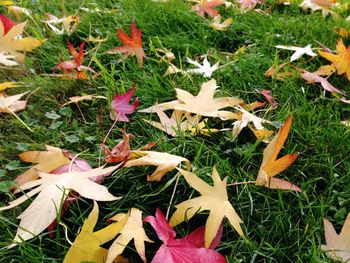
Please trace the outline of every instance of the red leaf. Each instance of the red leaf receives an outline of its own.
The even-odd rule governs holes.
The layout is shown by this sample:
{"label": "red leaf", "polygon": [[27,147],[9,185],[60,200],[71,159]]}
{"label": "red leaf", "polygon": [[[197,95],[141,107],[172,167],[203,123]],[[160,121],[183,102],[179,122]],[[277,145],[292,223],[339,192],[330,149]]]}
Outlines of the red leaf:
{"label": "red leaf", "polygon": [[278,102],[273,98],[271,94],[272,94],[272,91],[270,90],[265,89],[261,91],[259,91],[260,94],[264,96],[267,101],[269,102],[272,107],[274,107],[278,105]]}
{"label": "red leaf", "polygon": [[136,84],[134,84],[134,86],[128,91],[124,94],[123,95],[119,95],[117,91],[111,104],[111,108],[110,117],[113,120],[118,119],[118,121],[127,122],[129,122],[129,120],[127,116],[125,116],[131,114],[135,111],[139,104],[139,102],[138,98],[136,98],[133,104],[129,104],[130,101],[134,93]]}
{"label": "red leaf", "polygon": [[0,20],[3,26],[4,31],[4,35],[8,34],[7,33],[15,24],[12,20],[4,15],[0,15]]}
{"label": "red leaf", "polygon": [[130,27],[131,37],[129,37],[120,27],[118,30],[118,37],[120,40],[124,45],[125,46],[120,46],[107,51],[108,54],[114,54],[119,52],[123,53],[123,55],[127,57],[130,56],[136,56],[138,66],[142,66],[145,55],[142,46],[142,30],[137,30],[135,21],[133,21]]}
{"label": "red leaf", "polygon": [[127,160],[130,154],[130,138],[133,137],[132,134],[127,134],[124,129],[123,131],[122,129],[123,136],[123,140],[120,142],[110,151],[109,147],[105,145],[103,145],[105,154],[105,161],[108,163],[118,163]]}
{"label": "red leaf", "polygon": [[151,216],[145,217],[144,222],[149,222],[157,234],[159,239],[164,243],[158,250],[151,263],[162,263],[166,262],[177,263],[205,263],[209,262],[222,263],[226,262],[225,258],[219,253],[213,250],[219,243],[222,235],[222,224],[216,237],[212,243],[209,249],[204,248],[204,244],[205,228],[203,227],[198,228],[184,238],[175,239],[176,233],[170,226],[166,220],[160,209],[156,209],[156,217]]}

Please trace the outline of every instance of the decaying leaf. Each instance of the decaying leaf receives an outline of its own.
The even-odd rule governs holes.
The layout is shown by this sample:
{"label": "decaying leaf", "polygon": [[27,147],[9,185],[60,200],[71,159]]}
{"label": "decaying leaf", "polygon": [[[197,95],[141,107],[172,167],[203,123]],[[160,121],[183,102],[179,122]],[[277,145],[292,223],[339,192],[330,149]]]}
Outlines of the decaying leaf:
{"label": "decaying leaf", "polygon": [[326,219],[323,220],[324,224],[326,244],[321,246],[322,250],[326,252],[328,256],[332,257],[335,260],[345,262],[349,262],[350,260],[350,212],[346,219],[340,234],[337,234],[332,224]]}
{"label": "decaying leaf", "polygon": [[73,103],[77,103],[84,100],[93,100],[98,98],[103,99],[108,99],[104,96],[96,95],[84,95],[82,96],[74,96],[69,98],[69,101],[61,105],[61,107],[63,107],[69,104]]}
{"label": "decaying leaf", "polygon": [[45,145],[46,151],[27,151],[20,154],[19,157],[22,161],[27,162],[33,163],[37,164],[33,166],[22,174],[16,177],[15,182],[20,186],[31,181],[33,181],[39,178],[38,172],[46,172],[48,173],[66,164],[70,164],[70,159],[65,155],[63,151],[59,148],[48,145]]}
{"label": "decaying leaf", "polygon": [[283,49],[288,50],[295,51],[291,57],[290,60],[290,62],[297,60],[304,55],[307,55],[312,57],[317,56],[312,50],[310,43],[309,45],[308,45],[304,47],[286,46],[280,45],[274,46],[279,49]]}
{"label": "decaying leaf", "polygon": [[145,151],[135,150],[130,152],[130,160],[126,162],[123,167],[144,166],[149,165],[153,166],[157,166],[157,168],[151,175],[147,176],[147,181],[160,181],[165,174],[175,169],[179,166],[181,162],[184,162],[188,170],[190,169],[190,162],[185,158],[180,156],[174,155],[168,153],[152,151]]}
{"label": "decaying leaf", "polygon": [[[88,79],[88,74],[87,76],[86,71],[89,71],[95,74],[93,77],[97,76],[97,73],[92,68],[85,66],[81,65],[83,64],[84,56],[84,48],[85,42],[80,43],[79,51],[78,53],[68,39],[67,41],[68,47],[71,54],[73,58],[73,60],[64,61],[59,63],[54,67],[53,66],[53,70],[61,70],[63,73],[63,77],[69,79]],[[60,77],[60,74],[56,76]]]}
{"label": "decaying leaf", "polygon": [[[56,34],[58,35],[69,34],[73,33],[76,29],[78,25],[79,21],[79,16],[74,15],[66,17],[66,16],[59,18],[49,13],[46,13],[45,15],[47,19],[48,20],[42,21],[47,24],[50,29]],[[60,25],[61,23],[61,28],[58,28],[57,25]]]}
{"label": "decaying leaf", "polygon": [[[332,70],[336,69],[338,75],[342,75],[345,74],[345,75],[350,82],[350,44],[347,49],[346,47],[345,47],[341,38],[339,38],[338,41],[336,49],[337,54],[329,53],[330,52],[319,51],[319,54],[323,57],[332,62],[332,63],[333,64],[325,66],[328,67],[324,71],[322,75],[330,75],[332,72]],[[318,74],[320,74],[320,72],[318,69]]]}
{"label": "decaying leaf", "polygon": [[208,210],[210,211],[209,216],[206,222],[205,231],[205,247],[209,248],[217,233],[220,227],[222,220],[226,216],[231,224],[242,237],[244,235],[240,225],[242,221],[229,201],[228,198],[226,186],[227,182],[227,176],[222,182],[214,166],[212,173],[212,178],[214,183],[213,187],[207,184],[193,173],[179,169],[178,169],[190,186],[202,194],[201,196],[188,200],[176,205],[176,211],[172,216],[169,223],[173,227],[181,223],[187,219],[191,219],[197,212]]}
{"label": "decaying leaf", "polygon": [[149,242],[153,243],[153,241],[148,238],[142,224],[142,213],[139,209],[135,208],[131,208],[130,215],[122,213],[118,214],[109,220],[115,221],[119,221],[123,220],[127,215],[128,217],[126,223],[120,232],[119,236],[114,240],[108,251],[108,255],[105,263],[112,263],[115,258],[122,253],[130,241],[134,239],[135,248],[140,256],[142,258],[143,262],[147,262],[145,254],[145,242]]}
{"label": "decaying leaf", "polygon": [[198,13],[198,15],[202,16],[206,16],[204,15],[207,14],[212,17],[216,17],[219,13],[218,11],[214,9],[214,8],[224,4],[225,0],[196,0],[197,4],[196,5],[192,7],[192,10]]}
{"label": "decaying leaf", "polygon": [[218,15],[214,17],[212,21],[209,25],[211,27],[216,30],[223,31],[227,31],[228,27],[233,23],[233,19],[231,18],[225,19],[222,23],[221,21],[221,17],[222,16]]}
{"label": "decaying leaf", "polygon": [[125,46],[121,46],[108,50],[107,53],[110,54],[123,53],[125,57],[132,56],[136,56],[138,66],[143,66],[145,54],[143,49],[142,46],[142,30],[137,30],[135,21],[133,21],[130,27],[131,37],[129,37],[120,27],[118,30],[118,37],[122,42]]}
{"label": "decaying leaf", "polygon": [[220,242],[222,234],[222,229],[223,225],[221,224],[217,232],[213,241],[208,248],[204,248],[204,234],[205,228],[201,226],[188,235],[182,238],[175,239],[176,234],[166,220],[160,209],[157,208],[155,217],[151,216],[145,217],[144,222],[149,222],[157,234],[158,237],[163,243],[150,263],[163,263],[167,262],[178,263],[204,263],[209,262],[214,263],[225,263],[226,259],[219,253],[214,250],[215,248]]}
{"label": "decaying leaf", "polygon": [[22,96],[23,96],[29,92],[26,92],[10,96],[6,95],[4,92],[0,92],[0,112],[5,113],[12,113],[20,111],[26,108],[27,102],[26,100],[20,100]]}
{"label": "decaying leaf", "polygon": [[274,178],[273,177],[286,169],[295,161],[299,154],[288,154],[278,159],[277,157],[284,144],[286,139],[287,139],[292,122],[292,115],[280,129],[278,133],[272,140],[265,149],[263,153],[263,158],[258,175],[256,181],[256,185],[260,186],[264,186],[268,188],[274,189],[293,190],[301,193],[301,189],[297,186],[289,182],[282,179]]}
{"label": "decaying leaf", "polygon": [[124,122],[129,122],[127,115],[131,114],[135,111],[139,104],[139,102],[138,98],[135,99],[133,104],[129,104],[130,101],[133,95],[135,90],[136,84],[134,84],[134,86],[128,90],[125,94],[121,95],[119,95],[117,91],[115,95],[115,96],[111,103],[111,106],[110,117],[112,120],[116,120]]}
{"label": "decaying leaf", "polygon": [[282,71],[281,73],[281,69],[285,67],[288,63],[284,63],[277,66],[274,63],[264,74],[265,77],[269,77],[276,78],[276,79],[281,81],[293,75],[293,73],[289,71]]}
{"label": "decaying leaf", "polygon": [[21,63],[24,61],[25,54],[21,52],[27,52],[31,51],[46,41],[47,40],[41,40],[41,41],[31,37],[20,37],[27,23],[28,22],[24,22],[19,24],[15,24],[12,20],[3,15],[0,15],[0,61],[3,65],[8,66],[13,66],[18,64],[17,61]]}
{"label": "decaying leaf", "polygon": [[21,204],[38,193],[38,195],[27,208],[23,213],[17,217],[21,220],[16,235],[13,241],[18,243],[32,238],[44,231],[55,219],[63,202],[65,201],[70,190],[75,191],[83,197],[99,201],[112,201],[120,199],[122,197],[116,197],[109,193],[107,188],[92,181],[91,178],[103,175],[108,174],[119,168],[119,165],[106,168],[101,167],[87,171],[81,172],[68,172],[60,174],[53,174],[38,172],[40,179],[26,183],[18,187],[15,193],[28,190],[34,188],[15,200],[11,201],[8,206],[0,208],[1,211],[13,208]]}
{"label": "decaying leaf", "polygon": [[[125,225],[130,215],[126,214],[123,219],[116,223],[111,224],[100,230],[93,232],[98,219],[99,209],[97,204],[94,200],[94,206],[87,219],[85,220],[81,231],[70,248],[65,257],[63,263],[84,262],[105,263],[107,256],[108,250],[100,246],[111,240],[118,235]],[[118,261],[119,262],[126,262],[124,261]]]}
{"label": "decaying leaf", "polygon": [[116,145],[111,151],[108,146],[104,145],[103,144],[105,156],[105,161],[108,163],[117,163],[122,162],[127,160],[130,154],[130,139],[132,136],[132,134],[127,134],[124,129],[123,131],[122,129],[123,139],[123,140]]}

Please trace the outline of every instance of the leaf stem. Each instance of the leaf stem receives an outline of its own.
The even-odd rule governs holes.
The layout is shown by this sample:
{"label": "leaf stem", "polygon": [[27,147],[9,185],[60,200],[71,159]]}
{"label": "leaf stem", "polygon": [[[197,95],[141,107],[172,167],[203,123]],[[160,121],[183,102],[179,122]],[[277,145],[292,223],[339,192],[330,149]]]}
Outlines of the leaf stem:
{"label": "leaf stem", "polygon": [[175,194],[178,184],[179,180],[179,171],[176,176],[177,176],[177,178],[175,184],[170,200],[169,205],[167,210],[166,215],[165,217],[168,222],[168,218],[170,211],[170,210]]}
{"label": "leaf stem", "polygon": [[238,182],[229,184],[226,185],[229,186],[236,186],[241,185],[254,184],[257,182],[255,181],[246,181],[242,182]]}

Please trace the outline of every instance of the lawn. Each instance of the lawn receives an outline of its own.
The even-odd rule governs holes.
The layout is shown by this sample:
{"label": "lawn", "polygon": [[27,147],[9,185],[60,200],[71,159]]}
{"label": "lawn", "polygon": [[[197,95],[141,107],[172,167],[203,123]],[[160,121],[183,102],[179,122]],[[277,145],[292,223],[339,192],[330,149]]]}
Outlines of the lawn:
{"label": "lawn", "polygon": [[[19,20],[2,4],[1,12],[18,23],[28,20],[24,35],[47,41],[26,55],[24,63],[11,67],[0,65],[0,83],[10,81],[21,82],[21,86],[5,91],[10,95],[28,91],[27,108],[14,114],[0,113],[0,175],[1,207],[19,196],[8,190],[14,179],[33,165],[20,160],[18,155],[26,151],[45,151],[45,144],[64,149],[88,162],[93,169],[105,163],[101,143],[112,148],[123,140],[122,130],[134,135],[130,140],[132,151],[154,143],[150,150],[184,157],[191,163],[191,171],[212,186],[211,172],[215,166],[222,180],[226,177],[228,199],[241,219],[244,236],[240,236],[228,220],[224,219],[222,239],[216,250],[230,262],[334,262],[320,247],[325,243],[324,218],[329,219],[339,234],[350,210],[350,127],[341,122],[350,119],[350,105],[341,101],[339,93],[326,91],[318,83],[310,84],[301,78],[301,70],[314,72],[321,66],[332,64],[322,56],[303,56],[289,64],[293,51],[277,49],[276,45],[304,47],[311,44],[316,55],[325,46],[335,52],[338,38],[342,38],[346,48],[350,43],[346,35],[339,36],[339,28],[350,31],[350,22],[345,21],[350,12],[344,7],[325,17],[321,11],[310,12],[300,9],[298,0],[286,5],[267,0],[249,10],[241,10],[235,0],[233,6],[215,6],[223,18],[233,18],[233,23],[224,31],[216,30],[209,25],[212,18],[206,14],[203,18],[190,8],[197,3],[183,0],[155,1],[148,0],[70,1],[18,1],[16,5],[31,10],[31,16],[20,15]],[[276,177],[285,179],[301,188],[301,192],[255,186],[252,182],[256,180],[267,143],[253,135],[251,122],[237,137],[233,136],[232,125],[238,119],[226,119],[210,116],[205,124],[208,133],[178,131],[174,137],[150,125],[150,121],[159,121],[158,115],[138,111],[161,103],[176,100],[176,89],[183,89],[197,96],[202,84],[215,78],[218,87],[214,97],[238,97],[247,105],[258,100],[266,104],[249,112],[270,122],[262,125],[273,132],[270,142],[289,117],[293,116],[291,131],[278,157],[291,153],[300,154],[295,162]],[[171,217],[179,203],[200,195],[174,168],[158,182],[147,181],[147,176],[154,172],[155,166],[128,167],[127,162],[125,166],[116,170],[102,182],[111,194],[123,197],[117,201],[99,202],[99,219],[95,229],[101,229],[107,226],[106,220],[119,212],[127,213],[132,207],[140,209],[144,217],[155,214],[157,208]],[[62,262],[70,247],[69,240],[73,242],[93,207],[93,200],[81,197],[62,216],[57,215],[59,224],[51,231],[47,230],[11,249],[5,247],[12,243],[20,222],[17,218],[29,205],[28,201],[12,209],[0,212],[0,262]],[[117,33],[119,28],[129,35],[132,21],[142,30],[142,45],[145,55],[143,66],[139,66],[135,56],[124,57],[122,53],[108,54],[109,50],[122,45]],[[86,71],[87,79],[68,79],[57,76],[61,70],[52,70],[59,62],[71,60],[67,40],[77,49],[85,41],[83,65],[91,68],[99,74]],[[117,91],[121,96],[134,85],[136,89],[130,104],[138,97],[139,105],[136,111],[128,116],[129,122],[118,121],[121,116],[117,114],[115,123],[110,117],[111,103]],[[58,17],[73,15],[80,16],[75,32],[57,35],[44,23],[46,12]],[[175,228],[178,237],[184,237],[199,226],[205,225],[209,211],[201,211]],[[204,54],[212,65],[220,61],[218,69],[209,77],[189,71],[195,67],[187,62],[187,58],[203,63]],[[144,223],[146,233],[155,243],[146,243],[146,257],[150,263],[161,243],[151,225]],[[344,74],[333,73],[327,80],[344,93],[350,93],[349,81]],[[133,242],[129,242],[122,255],[131,262],[142,262]],[[62,106],[71,97],[91,94],[105,97]],[[288,72],[282,81],[275,74],[268,78],[264,74],[271,66],[275,72],[282,63],[287,63],[278,73]],[[261,90],[269,90],[278,104],[273,106],[261,94]],[[180,72],[164,76],[171,62]],[[170,62],[162,56],[171,51],[176,58]],[[224,110],[238,113],[241,106],[237,105]],[[102,246],[108,249],[111,241]],[[183,161],[179,167],[186,168]]]}

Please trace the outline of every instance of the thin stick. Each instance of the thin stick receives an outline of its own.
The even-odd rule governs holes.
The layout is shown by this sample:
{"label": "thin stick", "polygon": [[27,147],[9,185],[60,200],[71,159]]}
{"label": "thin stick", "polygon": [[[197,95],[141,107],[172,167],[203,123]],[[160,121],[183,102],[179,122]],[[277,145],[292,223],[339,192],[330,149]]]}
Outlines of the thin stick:
{"label": "thin stick", "polygon": [[239,182],[228,184],[226,185],[229,186],[234,186],[241,185],[254,184],[257,182],[255,181],[249,181],[245,182]]}
{"label": "thin stick", "polygon": [[6,110],[10,110],[8,111],[15,116],[20,122],[21,123],[31,132],[33,133],[34,132],[25,122],[21,120],[19,116],[13,111],[9,108]]}
{"label": "thin stick", "polygon": [[174,188],[172,194],[172,195],[170,199],[169,205],[166,213],[166,217],[165,215],[167,221],[168,221],[168,217],[170,212],[170,210],[175,194],[178,184],[179,178],[180,177],[178,172],[176,176],[177,176],[177,177]]}
{"label": "thin stick", "polygon": [[80,155],[86,151],[88,150],[86,150],[74,156],[71,161],[69,167],[68,172],[71,172],[72,166],[76,158]]}
{"label": "thin stick", "polygon": [[85,124],[87,124],[87,122],[83,113],[78,103],[76,103],[77,107],[80,112],[82,117]]}
{"label": "thin stick", "polygon": [[65,237],[67,242],[72,246],[73,244],[73,242],[71,242],[68,236],[68,229],[66,225],[64,223],[60,222],[58,223],[63,226],[65,231]]}

